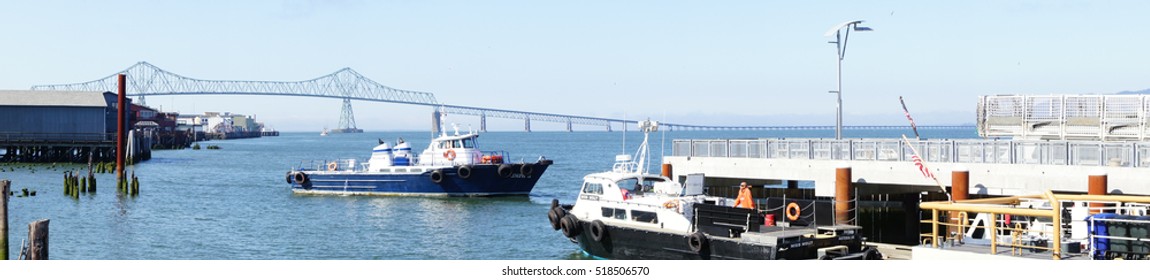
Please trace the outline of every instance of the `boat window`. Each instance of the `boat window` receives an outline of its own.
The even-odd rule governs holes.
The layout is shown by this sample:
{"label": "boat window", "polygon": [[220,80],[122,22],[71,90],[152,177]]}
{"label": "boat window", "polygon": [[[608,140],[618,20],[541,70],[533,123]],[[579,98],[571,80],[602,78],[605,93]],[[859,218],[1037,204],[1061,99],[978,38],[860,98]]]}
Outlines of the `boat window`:
{"label": "boat window", "polygon": [[603,188],[602,184],[596,183],[585,183],[583,190],[583,193],[588,194],[599,194],[599,195],[603,194]]}
{"label": "boat window", "polygon": [[631,210],[631,216],[633,221],[651,223],[658,223],[657,218],[657,214],[654,212],[643,211],[635,210]]}
{"label": "boat window", "polygon": [[475,139],[473,138],[462,139],[462,147],[465,148],[475,148]]}
{"label": "boat window", "polygon": [[462,141],[460,140],[453,140],[452,143],[452,148],[462,148],[463,146]]}
{"label": "boat window", "polygon": [[619,209],[606,207],[602,207],[602,217],[624,220],[626,219],[626,211],[623,209]]}

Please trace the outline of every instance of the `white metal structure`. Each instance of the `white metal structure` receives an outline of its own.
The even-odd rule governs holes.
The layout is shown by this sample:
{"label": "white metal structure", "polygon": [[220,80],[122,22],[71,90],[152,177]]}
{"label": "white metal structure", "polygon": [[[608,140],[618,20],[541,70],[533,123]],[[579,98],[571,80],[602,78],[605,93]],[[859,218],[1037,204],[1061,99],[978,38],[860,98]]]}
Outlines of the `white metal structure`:
{"label": "white metal structure", "polygon": [[977,109],[977,126],[980,137],[1013,137],[1017,139],[1040,140],[1084,140],[1107,141],[1146,141],[1150,129],[1147,125],[1150,114],[1150,99],[1145,95],[998,95],[980,97]]}

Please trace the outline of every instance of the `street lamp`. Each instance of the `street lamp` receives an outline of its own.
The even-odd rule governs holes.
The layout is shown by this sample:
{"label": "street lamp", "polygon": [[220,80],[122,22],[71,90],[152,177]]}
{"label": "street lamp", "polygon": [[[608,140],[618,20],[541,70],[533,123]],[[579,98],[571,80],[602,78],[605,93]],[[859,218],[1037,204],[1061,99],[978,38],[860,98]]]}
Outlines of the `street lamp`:
{"label": "street lamp", "polygon": [[[836,110],[836,115],[835,140],[842,140],[842,100],[841,96],[842,88],[842,61],[845,55],[846,46],[850,31],[873,31],[870,27],[857,26],[863,22],[862,20],[843,22],[835,26],[827,32],[824,36],[830,36],[833,34],[837,40],[828,42],[835,44],[837,49],[836,53],[838,58],[838,71],[837,90],[829,92],[836,93],[837,97]],[[841,31],[846,30],[845,34]]]}

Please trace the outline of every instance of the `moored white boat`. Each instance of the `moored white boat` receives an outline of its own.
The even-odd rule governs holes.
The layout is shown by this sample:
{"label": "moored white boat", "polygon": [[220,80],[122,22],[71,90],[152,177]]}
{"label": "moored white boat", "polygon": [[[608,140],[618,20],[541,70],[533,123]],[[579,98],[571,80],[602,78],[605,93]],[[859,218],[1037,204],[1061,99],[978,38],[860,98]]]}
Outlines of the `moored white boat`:
{"label": "moored white boat", "polygon": [[596,257],[612,259],[877,259],[882,257],[876,250],[862,246],[861,227],[846,225],[813,227],[781,225],[764,225],[764,214],[753,208],[733,207],[735,200],[704,195],[701,183],[683,185],[667,177],[646,173],[645,165],[648,160],[647,134],[658,129],[657,122],[645,121],[639,123],[645,137],[635,157],[620,155],[610,171],[585,175],[577,201],[571,205],[561,205],[555,200],[548,214],[551,225],[586,253]]}

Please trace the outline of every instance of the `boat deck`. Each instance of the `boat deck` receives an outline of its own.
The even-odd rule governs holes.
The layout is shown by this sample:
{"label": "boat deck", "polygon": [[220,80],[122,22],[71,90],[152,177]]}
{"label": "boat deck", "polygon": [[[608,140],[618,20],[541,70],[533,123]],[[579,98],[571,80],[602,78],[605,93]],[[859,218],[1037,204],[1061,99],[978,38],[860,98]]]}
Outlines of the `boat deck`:
{"label": "boat deck", "polygon": [[[941,242],[939,248],[933,248],[929,245],[913,247],[911,260],[940,260],[973,259],[983,260],[1000,258],[1007,259],[1054,260],[1053,250],[1038,250],[1026,248],[1014,248],[1006,244],[1000,244],[992,251],[990,240],[969,239],[962,243]],[[1062,253],[1060,260],[1090,260],[1089,256],[1086,251],[1079,253]]]}

